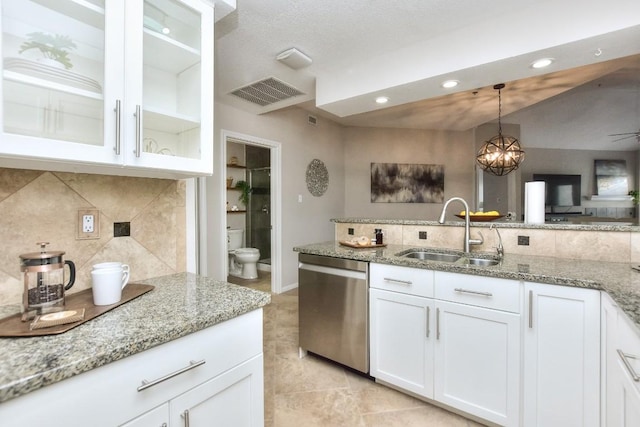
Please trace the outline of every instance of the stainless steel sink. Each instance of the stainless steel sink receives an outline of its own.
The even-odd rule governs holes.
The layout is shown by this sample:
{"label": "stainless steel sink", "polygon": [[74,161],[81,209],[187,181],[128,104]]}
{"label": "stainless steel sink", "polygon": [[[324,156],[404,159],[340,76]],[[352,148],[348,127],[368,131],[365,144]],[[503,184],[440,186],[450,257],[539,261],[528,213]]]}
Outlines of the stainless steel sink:
{"label": "stainless steel sink", "polygon": [[461,256],[454,254],[434,252],[424,251],[414,251],[401,255],[402,256],[408,258],[412,258],[422,260],[436,261],[445,262],[455,262],[462,257]]}
{"label": "stainless steel sink", "polygon": [[479,258],[468,258],[468,264],[470,265],[483,266],[491,266],[498,265],[499,261],[495,259]]}

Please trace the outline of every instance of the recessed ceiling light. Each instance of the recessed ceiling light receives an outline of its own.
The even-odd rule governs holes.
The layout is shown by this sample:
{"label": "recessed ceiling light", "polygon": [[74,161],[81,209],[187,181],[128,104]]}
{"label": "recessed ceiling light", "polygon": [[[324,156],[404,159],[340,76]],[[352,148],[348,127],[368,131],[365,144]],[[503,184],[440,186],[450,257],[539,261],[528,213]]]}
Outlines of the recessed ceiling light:
{"label": "recessed ceiling light", "polygon": [[545,58],[534,61],[531,65],[531,67],[535,69],[543,68],[548,66],[553,62],[553,58]]}
{"label": "recessed ceiling light", "polygon": [[441,86],[444,88],[451,88],[456,87],[459,83],[459,81],[455,80],[448,80],[444,82],[443,82]]}
{"label": "recessed ceiling light", "polygon": [[389,98],[385,96],[379,96],[381,97],[377,97],[375,101],[378,104],[384,104],[388,102],[389,100]]}

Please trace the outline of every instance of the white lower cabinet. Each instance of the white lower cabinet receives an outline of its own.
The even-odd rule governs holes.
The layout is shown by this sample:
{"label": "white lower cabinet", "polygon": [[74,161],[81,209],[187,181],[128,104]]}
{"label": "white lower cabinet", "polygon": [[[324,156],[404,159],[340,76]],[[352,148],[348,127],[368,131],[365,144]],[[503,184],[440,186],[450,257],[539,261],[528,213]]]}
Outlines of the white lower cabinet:
{"label": "white lower cabinet", "polygon": [[436,301],[436,335],[434,376],[435,380],[435,400],[479,417],[502,425],[517,426],[519,414],[520,340],[520,315],[491,309],[441,301]]}
{"label": "white lower cabinet", "polygon": [[525,426],[566,427],[575,426],[584,427],[600,425],[600,292],[596,290],[525,282],[526,310],[523,346],[523,418]]}
{"label": "white lower cabinet", "polygon": [[218,426],[241,427],[262,426],[264,407],[262,390],[263,380],[262,368],[264,358],[260,355],[245,363],[232,369],[219,377],[210,380],[170,401],[171,426],[185,426],[189,427],[208,426],[214,424]]}
{"label": "white lower cabinet", "polygon": [[428,398],[433,398],[433,358],[435,331],[432,322],[434,303],[433,299],[376,289],[370,289],[370,374],[377,379]]}
{"label": "white lower cabinet", "polygon": [[605,381],[602,392],[604,400],[603,411],[605,413],[603,426],[610,427],[625,427],[640,426],[640,338],[635,327],[631,323],[629,319],[619,309],[607,295],[602,295],[603,347],[603,377]]}
{"label": "white lower cabinet", "polygon": [[34,425],[34,420],[47,420],[46,425],[54,427],[116,426],[137,427],[195,427],[203,425],[260,427],[264,425],[264,412],[262,320],[262,309],[258,309],[172,341],[124,358],[7,401],[0,405],[0,426],[5,427],[24,427]]}
{"label": "white lower cabinet", "polygon": [[170,404],[166,403],[147,412],[120,426],[121,427],[168,427],[169,413],[169,405]]}
{"label": "white lower cabinet", "polygon": [[436,317],[435,372],[435,400],[500,425],[517,426],[519,421],[520,387],[520,314],[521,286],[518,281],[436,271],[435,277]]}
{"label": "white lower cabinet", "polygon": [[[519,418],[520,340],[520,283],[508,280],[381,265],[371,263],[370,268],[370,313],[371,376],[383,382],[501,425],[518,425]],[[516,312],[504,311],[505,307]]]}

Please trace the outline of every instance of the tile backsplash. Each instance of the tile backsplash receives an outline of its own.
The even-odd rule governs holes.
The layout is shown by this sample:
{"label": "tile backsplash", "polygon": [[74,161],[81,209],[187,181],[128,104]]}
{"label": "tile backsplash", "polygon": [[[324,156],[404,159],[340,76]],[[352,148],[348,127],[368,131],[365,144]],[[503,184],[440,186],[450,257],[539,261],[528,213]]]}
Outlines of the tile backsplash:
{"label": "tile backsplash", "polygon": [[[566,259],[574,259],[617,262],[640,262],[640,233],[633,231],[598,231],[539,229],[500,228],[505,254],[532,255],[540,255]],[[360,236],[372,236],[374,228],[383,228],[385,243],[408,246],[456,249],[463,250],[464,226],[434,225],[387,224],[356,223],[335,223],[335,240],[347,240]],[[485,227],[471,227],[471,238],[478,238],[482,232],[484,240],[484,244],[470,247],[472,251],[494,252],[498,244],[497,234]],[[354,235],[348,235],[348,228],[354,228]],[[427,239],[420,239],[420,232],[426,233]]]}
{"label": "tile backsplash", "polygon": [[[132,281],[184,271],[186,267],[186,240],[185,181],[173,180],[53,172],[0,168],[0,305],[19,304],[23,288],[19,255],[40,250],[37,242],[49,242],[48,250],[65,251],[63,259],[73,261],[76,267],[76,281],[69,293],[76,292],[90,287],[90,272],[93,264],[106,261],[121,261],[130,265]],[[77,240],[78,210],[97,209],[99,213],[99,239]],[[130,236],[113,238],[113,222],[130,222]],[[69,273],[65,267],[65,281]]]}

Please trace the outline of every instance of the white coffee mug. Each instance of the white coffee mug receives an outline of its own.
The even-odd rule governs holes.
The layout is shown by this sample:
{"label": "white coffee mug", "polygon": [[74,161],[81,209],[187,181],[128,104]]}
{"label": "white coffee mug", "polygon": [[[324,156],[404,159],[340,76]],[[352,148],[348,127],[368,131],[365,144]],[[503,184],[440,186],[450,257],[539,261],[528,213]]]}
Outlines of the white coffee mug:
{"label": "white coffee mug", "polygon": [[129,271],[129,265],[121,262],[101,262],[103,263],[94,264],[93,266],[93,270],[103,269],[116,268],[121,268],[124,270]]}
{"label": "white coffee mug", "polygon": [[129,270],[127,265],[127,268],[105,268],[95,269],[91,272],[92,278],[92,288],[94,304],[98,306],[115,304],[121,300],[122,290],[129,281]]}

